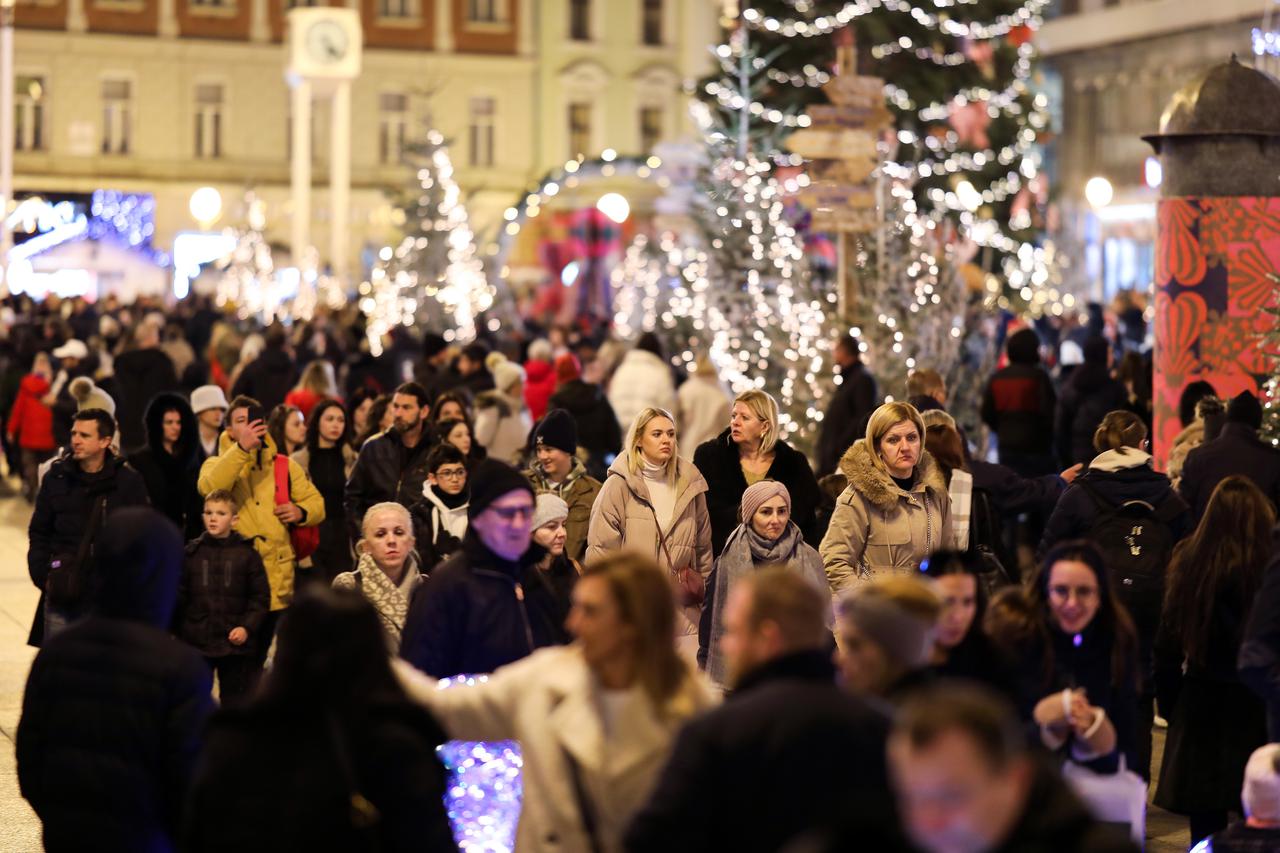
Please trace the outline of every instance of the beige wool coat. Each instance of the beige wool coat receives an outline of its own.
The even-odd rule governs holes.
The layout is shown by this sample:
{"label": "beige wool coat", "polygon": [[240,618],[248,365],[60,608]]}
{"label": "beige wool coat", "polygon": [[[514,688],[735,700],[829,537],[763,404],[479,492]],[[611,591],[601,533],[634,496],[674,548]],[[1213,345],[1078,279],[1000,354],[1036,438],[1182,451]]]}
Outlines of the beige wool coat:
{"label": "beige wool coat", "polygon": [[[666,532],[666,551],[660,547],[657,522],[643,473],[630,473],[628,465],[629,452],[624,451],[614,461],[592,508],[587,538],[587,561],[624,549],[641,553],[654,559],[670,573],[687,566],[696,569],[705,580],[710,574],[714,562],[712,547],[710,519],[706,503],[707,482],[696,467],[684,459],[677,459],[676,501],[671,524]],[[677,624],[679,633],[696,638],[700,608],[682,608],[683,622]]]}
{"label": "beige wool coat", "polygon": [[412,700],[429,708],[451,738],[468,741],[519,740],[523,755],[524,793],[515,846],[516,853],[587,853],[591,850],[573,783],[574,767],[597,820],[597,835],[602,853],[622,853],[622,836],[633,816],[647,802],[683,723],[716,702],[702,678],[693,672],[662,715],[639,687],[630,691],[610,729],[603,719],[600,686],[576,645],[544,648],[493,673],[483,682],[440,690],[434,680],[402,661],[395,662],[396,673]]}
{"label": "beige wool coat", "polygon": [[840,470],[848,479],[849,485],[839,498],[828,529],[819,549],[832,590],[837,593],[874,576],[889,573],[915,573],[923,559],[936,550],[952,546],[950,499],[941,468],[929,453],[923,451],[916,469],[916,482],[910,492],[902,490],[887,473],[874,465],[867,440],[859,439],[841,458]]}

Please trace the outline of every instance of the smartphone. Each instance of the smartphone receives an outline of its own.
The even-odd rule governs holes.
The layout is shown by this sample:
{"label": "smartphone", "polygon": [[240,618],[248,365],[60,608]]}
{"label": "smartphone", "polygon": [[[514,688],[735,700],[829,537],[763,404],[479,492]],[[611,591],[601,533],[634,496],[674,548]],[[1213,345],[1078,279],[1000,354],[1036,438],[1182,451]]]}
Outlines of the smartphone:
{"label": "smartphone", "polygon": [[266,414],[260,405],[252,405],[247,408],[247,423],[251,424],[257,421],[265,421]]}

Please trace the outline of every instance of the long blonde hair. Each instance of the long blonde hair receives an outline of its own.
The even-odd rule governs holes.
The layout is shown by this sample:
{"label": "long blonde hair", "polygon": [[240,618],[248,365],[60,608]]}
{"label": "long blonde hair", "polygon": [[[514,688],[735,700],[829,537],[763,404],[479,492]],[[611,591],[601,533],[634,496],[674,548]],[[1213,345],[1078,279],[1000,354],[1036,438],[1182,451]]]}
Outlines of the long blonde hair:
{"label": "long blonde hair", "polygon": [[877,469],[886,474],[888,470],[880,454],[879,443],[892,428],[905,421],[911,421],[918,429],[922,448],[925,440],[926,430],[921,414],[912,404],[904,402],[892,402],[881,405],[873,412],[868,422],[866,433],[866,439],[872,462]]}
{"label": "long blonde hair", "polygon": [[[676,421],[673,415],[666,410],[658,407],[647,407],[641,411],[633,421],[627,433],[624,449],[628,452],[628,469],[631,474],[639,473],[642,466],[640,446],[644,431],[652,420],[661,417],[670,420],[675,429]],[[678,456],[678,429],[677,439],[673,446],[673,452],[667,465],[666,476],[668,480],[675,481]]]}
{"label": "long blonde hair", "polygon": [[303,371],[296,386],[296,390],[308,390],[320,396],[338,398],[335,376],[332,364],[324,359],[317,359],[310,362]]}
{"label": "long blonde hair", "polygon": [[772,452],[779,438],[778,407],[776,400],[764,390],[752,389],[739,394],[734,400],[734,405],[742,403],[748,407],[755,416],[766,423],[766,430],[760,440],[759,452],[765,454]]}
{"label": "long blonde hair", "polygon": [[607,585],[611,596],[617,605],[621,619],[633,629],[635,638],[633,651],[637,681],[661,718],[685,718],[698,710],[690,689],[694,676],[690,666],[678,653],[675,642],[675,604],[671,584],[666,572],[652,559],[640,554],[626,551],[607,555],[588,564],[582,577],[600,577]]}

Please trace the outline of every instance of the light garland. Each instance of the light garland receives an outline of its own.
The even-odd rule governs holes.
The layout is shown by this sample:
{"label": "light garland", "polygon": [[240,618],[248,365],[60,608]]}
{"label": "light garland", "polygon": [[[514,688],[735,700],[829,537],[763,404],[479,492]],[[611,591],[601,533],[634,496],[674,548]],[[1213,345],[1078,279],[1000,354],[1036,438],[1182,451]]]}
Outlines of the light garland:
{"label": "light garland", "polygon": [[[1003,36],[1018,26],[1037,26],[1040,22],[1039,14],[1049,5],[1050,0],[1027,0],[1019,9],[999,17],[990,24],[967,24],[927,12],[907,0],[859,0],[847,4],[837,13],[809,19],[780,19],[766,15],[751,7],[742,10],[742,18],[750,28],[791,37],[809,38],[829,35],[847,26],[855,20],[879,8],[911,15],[921,26],[958,37],[986,40]],[[945,7],[954,3],[934,2],[936,6]],[[978,0],[961,0],[962,4],[973,4]]]}

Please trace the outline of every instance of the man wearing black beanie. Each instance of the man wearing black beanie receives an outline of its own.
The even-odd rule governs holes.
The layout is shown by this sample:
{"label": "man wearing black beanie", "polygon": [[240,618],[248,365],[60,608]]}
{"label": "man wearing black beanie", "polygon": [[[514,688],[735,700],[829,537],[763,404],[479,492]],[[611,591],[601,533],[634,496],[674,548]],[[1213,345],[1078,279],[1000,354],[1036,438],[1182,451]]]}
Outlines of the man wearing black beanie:
{"label": "man wearing black beanie", "polygon": [[600,481],[588,475],[583,463],[576,455],[578,443],[577,424],[570,413],[562,409],[550,410],[534,430],[533,441],[536,463],[525,473],[537,493],[545,492],[557,495],[568,505],[569,513],[565,522],[566,534],[565,554],[571,559],[581,562],[585,558],[587,538],[591,509],[602,487]]}
{"label": "man wearing black beanie", "polygon": [[485,673],[526,656],[537,648],[556,643],[554,598],[536,565],[546,552],[531,540],[535,493],[527,479],[512,467],[496,460],[484,460],[471,473],[468,527],[461,549],[432,572],[429,582],[420,586],[410,605],[401,645],[401,656],[423,672],[438,678]]}
{"label": "man wearing black beanie", "polygon": [[1280,509],[1280,451],[1257,436],[1263,417],[1262,405],[1254,394],[1246,391],[1231,399],[1226,412],[1226,422],[1217,438],[1203,444],[1188,454],[1179,486],[1179,493],[1191,508],[1197,521],[1202,517],[1213,491],[1222,480],[1231,475],[1242,475],[1254,482],[1268,497],[1274,506]]}

